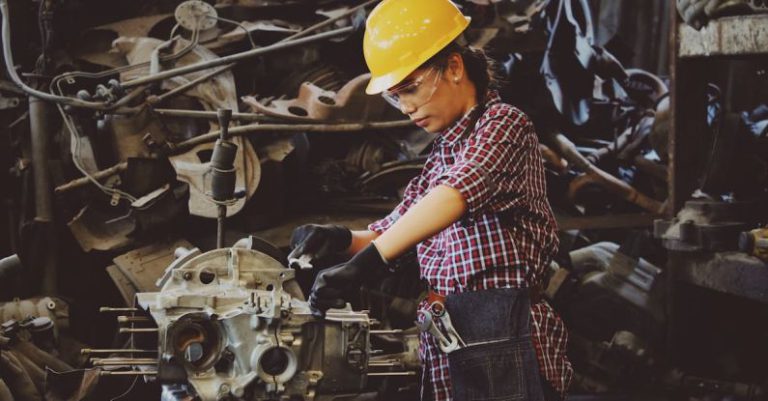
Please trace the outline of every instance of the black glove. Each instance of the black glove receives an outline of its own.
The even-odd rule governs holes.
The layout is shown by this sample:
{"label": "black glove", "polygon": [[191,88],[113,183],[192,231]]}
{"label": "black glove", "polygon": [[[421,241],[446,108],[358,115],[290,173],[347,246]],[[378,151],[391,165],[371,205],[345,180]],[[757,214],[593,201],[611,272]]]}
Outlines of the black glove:
{"label": "black glove", "polygon": [[330,308],[344,308],[345,302],[341,296],[344,291],[351,288],[357,288],[363,285],[369,286],[377,281],[388,272],[387,265],[374,244],[370,244],[354,256],[347,262],[322,271],[316,277],[309,299],[309,304],[313,314],[320,317]]}
{"label": "black glove", "polygon": [[350,246],[352,239],[352,234],[350,230],[343,226],[339,225],[327,225],[307,224],[299,227],[294,230],[291,237],[290,246],[292,250],[288,256],[288,260],[297,259],[306,254],[310,255],[312,259],[321,260],[329,257],[344,251]]}

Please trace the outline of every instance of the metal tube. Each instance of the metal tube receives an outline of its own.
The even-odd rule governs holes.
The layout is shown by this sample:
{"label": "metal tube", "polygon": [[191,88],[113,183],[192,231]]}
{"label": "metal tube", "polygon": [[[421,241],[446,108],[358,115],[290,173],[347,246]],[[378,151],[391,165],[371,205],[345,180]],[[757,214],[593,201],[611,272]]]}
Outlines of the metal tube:
{"label": "metal tube", "polygon": [[[88,177],[81,177],[59,186],[55,188],[55,193],[63,193],[86,185],[92,183]],[[111,176],[127,169],[127,162],[123,162],[109,168],[97,172],[91,175],[94,179],[99,180]]]}
{"label": "metal tube", "polygon": [[149,322],[153,321],[149,318],[144,316],[118,316],[116,320],[120,323],[139,322]]}
{"label": "metal tube", "polygon": [[100,307],[98,311],[102,313],[109,312],[136,312],[140,310],[136,308],[124,307]]}
{"label": "metal tube", "polygon": [[99,354],[111,354],[132,353],[156,353],[159,351],[154,350],[130,349],[93,349],[85,348],[80,350],[82,355]]}
{"label": "metal tube", "polygon": [[159,332],[159,328],[149,327],[123,327],[119,329],[120,334],[121,333],[154,333]]}
{"label": "metal tube", "polygon": [[158,103],[168,98],[184,92],[199,84],[220,74],[232,68],[236,64],[232,63],[233,64],[226,65],[222,67],[209,72],[193,80],[182,85],[167,92],[163,93],[152,100],[152,103]]}
{"label": "metal tube", "polygon": [[158,375],[157,371],[103,371],[99,372],[99,376],[127,376],[148,375]]}
{"label": "metal tube", "polygon": [[41,222],[48,223],[53,221],[53,211],[51,195],[51,189],[52,185],[48,166],[49,152],[49,126],[48,105],[43,101],[35,97],[29,97],[30,127],[30,134],[35,197],[36,221]]}
{"label": "metal tube", "polygon": [[[202,118],[207,119],[216,119],[218,114],[214,111],[204,111],[175,109],[168,109],[158,108],[151,110],[161,116],[178,117]],[[261,114],[251,113],[233,113],[232,119],[240,121],[274,121],[279,119]]]}
{"label": "metal tube", "polygon": [[[122,83],[122,87],[126,88],[157,82],[172,77],[202,70],[227,64],[249,58],[263,55],[272,52],[286,49],[347,34],[353,31],[354,27],[347,27],[322,33],[304,38],[284,42],[280,42],[272,45],[235,54],[211,60],[201,62],[168,70]],[[8,0],[0,0],[4,2]]]}
{"label": "metal tube", "polygon": [[158,363],[158,359],[154,358],[92,358],[92,366],[139,366],[155,365]]}
{"label": "metal tube", "polygon": [[393,329],[391,330],[370,330],[370,334],[402,334],[403,332],[403,330],[399,329]]}
{"label": "metal tube", "polygon": [[367,373],[367,376],[416,376],[417,373],[413,371],[408,371],[410,372],[371,372]]}
{"label": "metal tube", "polygon": [[[238,136],[254,132],[268,131],[271,132],[343,132],[360,131],[370,129],[386,129],[407,127],[413,125],[413,122],[409,120],[400,120],[402,121],[379,122],[353,123],[323,124],[252,124],[235,127],[229,129],[229,136]],[[201,135],[179,143],[174,146],[174,153],[186,150],[200,144],[215,141],[219,136],[219,131],[214,131]]]}

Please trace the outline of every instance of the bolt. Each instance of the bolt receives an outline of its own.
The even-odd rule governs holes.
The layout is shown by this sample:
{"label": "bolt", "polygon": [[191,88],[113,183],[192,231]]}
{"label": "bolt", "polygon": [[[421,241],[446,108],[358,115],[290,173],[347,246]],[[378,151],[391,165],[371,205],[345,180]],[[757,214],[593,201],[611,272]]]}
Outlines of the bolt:
{"label": "bolt", "polygon": [[183,277],[184,280],[188,281],[192,279],[192,273],[190,272],[184,272],[182,277]]}

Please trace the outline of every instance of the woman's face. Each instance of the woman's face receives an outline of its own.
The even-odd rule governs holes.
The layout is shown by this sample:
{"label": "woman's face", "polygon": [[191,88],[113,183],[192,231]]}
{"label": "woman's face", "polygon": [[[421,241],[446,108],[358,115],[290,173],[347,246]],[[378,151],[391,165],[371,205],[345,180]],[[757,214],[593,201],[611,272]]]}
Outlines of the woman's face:
{"label": "woman's face", "polygon": [[449,57],[447,65],[443,68],[435,67],[418,68],[395,87],[390,89],[385,96],[390,98],[391,102],[420,127],[431,133],[438,133],[449,127],[466,113],[477,103],[474,84],[466,76],[461,57],[457,54]]}

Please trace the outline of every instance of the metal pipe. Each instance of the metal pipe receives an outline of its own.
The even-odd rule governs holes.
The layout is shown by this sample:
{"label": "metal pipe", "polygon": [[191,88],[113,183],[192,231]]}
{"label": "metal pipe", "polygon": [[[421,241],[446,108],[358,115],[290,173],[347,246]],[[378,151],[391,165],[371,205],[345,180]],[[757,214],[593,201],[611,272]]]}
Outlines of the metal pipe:
{"label": "metal pipe", "polygon": [[[280,42],[272,45],[235,54],[168,70],[122,83],[122,86],[125,88],[152,83],[176,76],[207,69],[266,54],[272,52],[286,49],[351,33],[355,27],[346,27],[335,30],[322,33],[304,38],[284,42]],[[5,3],[8,0],[0,0]]]}
{"label": "metal pipe", "polygon": [[163,93],[152,99],[153,98],[147,99],[152,103],[159,103],[168,98],[184,92],[199,84],[220,74],[230,69],[235,65],[233,63],[214,70],[209,72],[182,85],[167,92]]}
{"label": "metal pipe", "polygon": [[408,371],[410,372],[371,372],[367,373],[367,376],[416,376],[417,373],[413,371]]}
{"label": "metal pipe", "polygon": [[[229,136],[239,136],[250,133],[263,131],[276,132],[346,132],[359,131],[371,129],[386,129],[407,127],[413,125],[413,122],[409,120],[399,120],[401,121],[379,122],[353,123],[323,124],[252,124],[235,127],[229,129]],[[211,142],[217,139],[219,135],[219,131],[213,131],[176,144],[173,148],[174,153],[188,149],[203,143]]]}
{"label": "metal pipe", "polygon": [[[54,189],[56,194],[62,193],[87,185],[92,181],[87,177],[81,177],[59,186]],[[126,170],[127,168],[127,162],[123,162],[109,168],[97,172],[91,175],[93,179],[99,180],[113,175]]]}
{"label": "metal pipe", "polygon": [[100,307],[98,311],[102,313],[111,312],[136,312],[140,310],[136,308],[124,307]]}
{"label": "metal pipe", "polygon": [[160,329],[156,328],[120,328],[118,332],[122,334],[127,333],[158,333]]}
{"label": "metal pipe", "polygon": [[29,100],[30,142],[32,159],[34,191],[35,195],[35,222],[40,224],[41,241],[47,248],[43,256],[42,264],[40,272],[40,290],[43,294],[52,295],[56,294],[58,279],[58,257],[55,231],[52,192],[53,186],[49,169],[49,148],[51,131],[50,127],[49,104],[42,100],[30,95]]}
{"label": "metal pipe", "polygon": [[[214,111],[200,111],[194,110],[172,109],[156,108],[151,111],[161,116],[176,117],[181,117],[194,118],[209,119],[213,120],[217,119],[217,113]],[[242,121],[271,121],[280,120],[273,117],[255,113],[233,113],[232,118],[233,120]]]}
{"label": "metal pipe", "polygon": [[153,321],[149,318],[144,316],[118,316],[116,320],[120,323],[141,322],[149,322]]}
{"label": "metal pipe", "polygon": [[50,175],[48,163],[49,155],[49,124],[48,107],[47,103],[35,97],[30,96],[29,101],[30,123],[30,135],[34,181],[36,221],[45,223],[49,223],[53,221],[53,209],[51,195],[51,189],[52,185]]}
{"label": "metal pipe", "polygon": [[159,373],[156,371],[102,371],[98,373],[101,376],[128,376],[149,375],[156,375]]}
{"label": "metal pipe", "polygon": [[660,213],[664,210],[662,203],[643,194],[625,182],[617,178],[594,165],[585,157],[579,153],[574,144],[566,137],[562,134],[556,133],[551,138],[558,151],[564,158],[587,174],[596,183],[626,200],[654,213]]}
{"label": "metal pipe", "polygon": [[393,329],[391,330],[370,330],[370,334],[402,334],[404,330],[400,329]]}
{"label": "metal pipe", "polygon": [[155,365],[158,363],[158,359],[154,358],[106,358],[100,359],[95,357],[92,361],[92,365],[96,367],[97,366],[144,366]]}
{"label": "metal pipe", "polygon": [[132,353],[156,353],[159,351],[154,350],[130,349],[93,349],[85,348],[80,350],[82,355],[99,354],[111,354]]}

